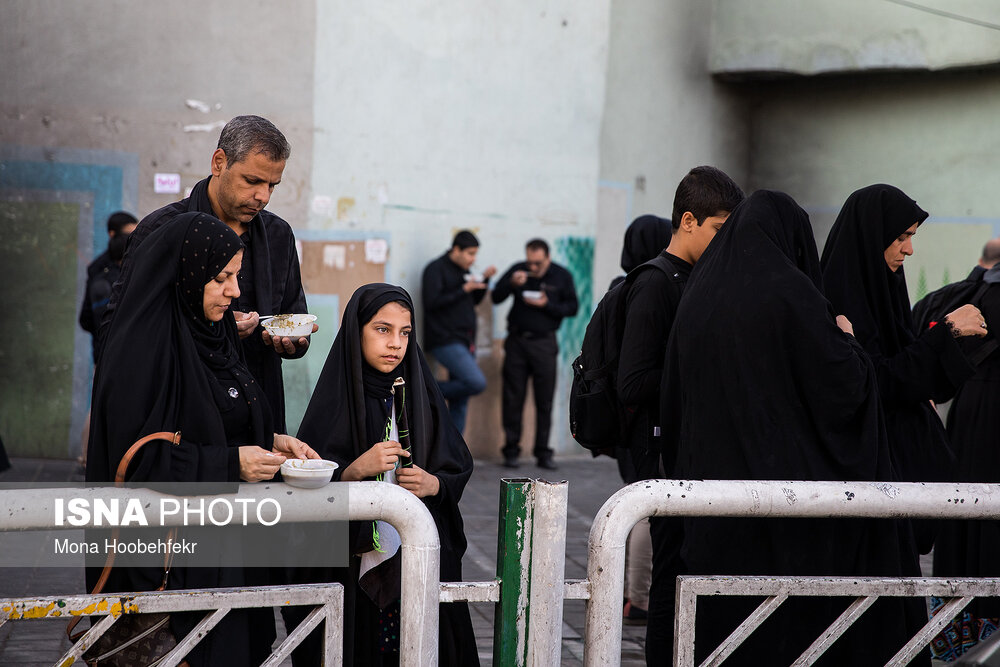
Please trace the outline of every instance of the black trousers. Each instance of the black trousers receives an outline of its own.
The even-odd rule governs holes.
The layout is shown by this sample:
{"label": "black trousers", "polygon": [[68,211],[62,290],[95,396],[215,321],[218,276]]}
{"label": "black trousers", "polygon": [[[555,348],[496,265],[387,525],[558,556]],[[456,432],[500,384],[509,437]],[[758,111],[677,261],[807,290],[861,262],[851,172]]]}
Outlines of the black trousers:
{"label": "black trousers", "polygon": [[505,439],[503,454],[506,458],[517,458],[520,452],[519,443],[521,437],[523,412],[528,378],[531,377],[536,413],[535,440],[533,454],[538,459],[550,459],[553,453],[548,444],[551,425],[551,416],[556,377],[558,347],[555,332],[544,334],[508,334],[504,345],[505,355],[502,370],[503,385],[502,398],[502,417]]}
{"label": "black trousers", "polygon": [[645,653],[647,666],[666,665],[672,664],[673,654],[676,577],[687,572],[680,555],[684,531],[684,519],[680,517],[650,517],[650,530],[653,553],[653,564],[648,613]]}

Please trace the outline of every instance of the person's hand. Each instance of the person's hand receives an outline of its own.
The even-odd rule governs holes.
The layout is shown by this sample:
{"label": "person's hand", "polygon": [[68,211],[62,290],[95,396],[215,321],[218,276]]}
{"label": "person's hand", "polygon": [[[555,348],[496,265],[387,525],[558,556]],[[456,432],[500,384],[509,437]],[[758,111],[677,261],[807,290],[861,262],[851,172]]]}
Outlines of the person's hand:
{"label": "person's hand", "polygon": [[466,281],[463,285],[463,292],[470,293],[474,291],[487,288],[487,284],[485,282],[473,281]]}
{"label": "person's hand", "polygon": [[490,265],[484,270],[483,275],[484,280],[488,280],[494,275],[496,274],[497,270],[496,266]]}
{"label": "person's hand", "polygon": [[853,336],[854,334],[853,325],[847,317],[843,315],[836,315],[836,324],[843,332]]}
{"label": "person's hand", "polygon": [[393,469],[401,456],[411,456],[397,441],[384,441],[375,444],[356,459],[344,470],[341,477],[342,481],[357,481],[383,473]]}
{"label": "person's hand", "polygon": [[984,317],[981,312],[976,306],[969,304],[965,304],[949,314],[945,317],[945,321],[951,329],[955,337],[974,336],[986,336],[988,332],[986,323]]}
{"label": "person's hand", "polygon": [[513,273],[511,277],[511,285],[518,287],[522,286],[526,283],[528,275],[526,271],[522,270],[518,270]]}
{"label": "person's hand", "polygon": [[252,334],[259,324],[259,314],[255,312],[246,313],[238,311],[232,311],[236,322],[238,335],[240,339],[246,338]]}
{"label": "person's hand", "polygon": [[274,435],[273,450],[290,458],[301,459],[321,459],[320,455],[306,443],[290,435],[277,433]]}
{"label": "person's hand", "polygon": [[283,455],[271,452],[257,446],[240,446],[239,451],[240,479],[249,482],[256,482],[272,479],[286,459]]}
{"label": "person's hand", "polygon": [[[300,337],[296,339],[285,337],[272,336],[265,328],[261,335],[265,345],[272,347],[276,353],[290,355],[294,354],[300,349],[308,347],[310,340],[306,337]],[[319,328],[317,324],[313,323],[311,333],[317,332]]]}
{"label": "person's hand", "polygon": [[411,492],[416,496],[420,498],[434,496],[439,492],[440,486],[440,480],[434,475],[429,473],[414,464],[413,466],[398,469],[395,474],[398,485]]}
{"label": "person's hand", "polygon": [[525,297],[524,302],[529,305],[538,308],[543,308],[547,305],[549,301],[547,295],[544,291],[541,291],[541,296],[538,298],[529,298]]}

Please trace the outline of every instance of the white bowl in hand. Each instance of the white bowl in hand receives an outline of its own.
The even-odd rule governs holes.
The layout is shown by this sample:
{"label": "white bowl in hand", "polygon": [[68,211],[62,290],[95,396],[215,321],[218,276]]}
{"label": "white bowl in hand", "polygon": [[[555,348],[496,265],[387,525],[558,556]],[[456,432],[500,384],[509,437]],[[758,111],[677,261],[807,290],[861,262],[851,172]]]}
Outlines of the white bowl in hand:
{"label": "white bowl in hand", "polygon": [[521,292],[524,299],[534,300],[541,299],[543,292],[538,290],[525,290]]}
{"label": "white bowl in hand", "polygon": [[296,338],[310,335],[312,331],[312,326],[318,316],[308,314],[284,314],[263,318],[259,321],[271,336]]}
{"label": "white bowl in hand", "polygon": [[334,471],[339,467],[336,462],[319,459],[287,459],[279,468],[284,481],[290,485],[301,488],[321,488],[331,481]]}

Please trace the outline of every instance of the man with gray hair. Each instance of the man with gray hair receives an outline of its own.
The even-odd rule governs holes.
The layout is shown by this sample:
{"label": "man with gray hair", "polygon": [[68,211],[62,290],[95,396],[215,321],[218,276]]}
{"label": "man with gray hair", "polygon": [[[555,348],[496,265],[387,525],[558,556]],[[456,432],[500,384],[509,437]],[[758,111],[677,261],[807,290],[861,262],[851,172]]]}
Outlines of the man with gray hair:
{"label": "man with gray hair", "polygon": [[272,338],[259,325],[259,314],[304,313],[307,309],[293,231],[286,221],[264,209],[275,187],[280,183],[290,148],[286,139],[274,124],[258,115],[236,116],[224,126],[211,160],[211,175],[194,186],[189,197],[161,208],[146,216],[130,236],[120,281],[115,285],[108,311],[101,325],[102,334],[113,319],[113,311],[121,292],[130,279],[129,253],[152,232],[187,212],[203,212],[217,217],[238,233],[246,248],[238,280],[240,295],[232,305],[248,367],[265,392],[273,413],[275,433],[286,433],[284,392],[280,361],[304,356],[309,343],[309,338]]}

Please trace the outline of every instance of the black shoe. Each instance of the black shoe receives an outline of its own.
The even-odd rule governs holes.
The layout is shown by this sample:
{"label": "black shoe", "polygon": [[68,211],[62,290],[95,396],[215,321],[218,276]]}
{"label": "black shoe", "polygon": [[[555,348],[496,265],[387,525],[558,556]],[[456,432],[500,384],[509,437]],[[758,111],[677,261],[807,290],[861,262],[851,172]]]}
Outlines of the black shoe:
{"label": "black shoe", "polygon": [[558,469],[557,465],[554,462],[551,458],[546,458],[544,459],[539,459],[537,462],[537,467],[547,470],[551,470],[553,471]]}
{"label": "black shoe", "polygon": [[516,457],[504,457],[502,465],[506,468],[515,469],[521,467]]}

